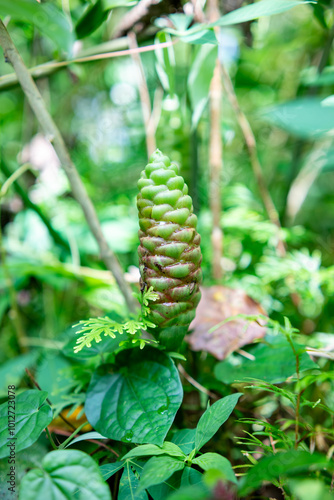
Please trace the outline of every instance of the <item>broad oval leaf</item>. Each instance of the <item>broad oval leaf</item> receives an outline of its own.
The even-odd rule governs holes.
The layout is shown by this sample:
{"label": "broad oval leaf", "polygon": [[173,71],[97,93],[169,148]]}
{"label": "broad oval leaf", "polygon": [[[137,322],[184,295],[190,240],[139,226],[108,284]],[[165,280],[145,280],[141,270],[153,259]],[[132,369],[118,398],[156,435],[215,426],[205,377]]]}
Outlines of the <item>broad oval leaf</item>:
{"label": "broad oval leaf", "polygon": [[333,133],[334,127],[334,115],[332,107],[323,105],[323,98],[313,97],[304,97],[280,104],[263,111],[263,118],[280,127],[292,134],[303,139],[317,139]]}
{"label": "broad oval leaf", "polygon": [[207,471],[211,469],[216,469],[223,473],[223,474],[226,479],[235,483],[237,482],[235,475],[233,471],[232,466],[228,459],[216,453],[206,453],[194,459],[192,462],[202,468],[203,470]]}
{"label": "broad oval leaf", "polygon": [[36,441],[45,427],[49,425],[52,420],[52,409],[45,401],[47,397],[48,393],[44,391],[34,390],[27,390],[16,396],[15,407],[15,429],[11,430],[8,426],[8,419],[10,415],[11,408],[6,401],[0,407],[0,458],[10,455],[10,448],[11,438],[15,444],[15,451],[17,452],[28,447]]}
{"label": "broad oval leaf", "polygon": [[174,491],[180,488],[181,478],[183,471],[180,470],[175,472],[169,479],[159,484],[149,487],[147,490],[149,494],[153,500],[164,500],[168,498]]}
{"label": "broad oval leaf", "polygon": [[[296,358],[291,346],[285,338],[281,338],[275,341],[275,338],[268,337],[267,341],[271,344],[260,344],[255,346],[250,350],[250,354],[254,359],[249,359],[243,356],[231,356],[216,365],[214,371],[216,378],[226,384],[231,384],[237,381],[243,381],[253,379],[260,379],[272,383],[280,383],[296,373]],[[295,350],[299,355],[299,372],[311,369],[318,368],[317,364],[311,360],[304,347],[294,343]]]}
{"label": "broad oval leaf", "polygon": [[127,442],[156,444],[161,446],[167,433],[182,402],[183,392],[178,372],[172,360],[165,353],[147,346],[144,350],[134,349],[128,349],[123,351],[116,356],[116,366],[112,372],[109,365],[105,365],[96,371],[93,376],[87,392],[85,411],[88,421],[97,431],[111,439]]}
{"label": "broad oval leaf", "polygon": [[70,52],[74,39],[73,32],[68,19],[60,9],[56,5],[49,3],[39,3],[34,0],[15,0],[15,2],[11,2],[7,0],[0,0],[0,16],[4,17],[8,15],[13,19],[30,23],[35,25],[41,33],[49,38],[60,48],[65,51]]}
{"label": "broad oval leaf", "polygon": [[177,444],[180,448],[185,454],[189,454],[195,447],[195,441],[196,429],[183,429],[181,430],[176,432],[173,437],[172,440],[173,443]]}
{"label": "broad oval leaf", "polygon": [[185,467],[185,468],[182,473],[181,481],[181,485],[182,487],[194,485],[202,483],[202,476],[203,476],[200,472],[193,468],[189,467]]}
{"label": "broad oval leaf", "polygon": [[78,500],[111,500],[111,496],[109,488],[103,479],[97,463],[87,454],[77,450],[57,450],[49,453],[44,457],[40,469],[32,469],[23,477],[20,487],[19,500],[73,500],[74,497]]}
{"label": "broad oval leaf", "polygon": [[195,444],[196,451],[199,451],[214,435],[231,414],[239,399],[242,394],[240,392],[232,395],[224,397],[216,402],[204,412],[199,421],[196,429]]}
{"label": "broad oval leaf", "polygon": [[162,456],[158,457],[152,457],[145,465],[141,474],[140,479],[140,485],[139,489],[143,490],[155,485],[159,484],[165,481],[171,477],[171,475],[177,471],[184,469],[185,465],[184,461],[179,460],[179,459],[167,456]]}

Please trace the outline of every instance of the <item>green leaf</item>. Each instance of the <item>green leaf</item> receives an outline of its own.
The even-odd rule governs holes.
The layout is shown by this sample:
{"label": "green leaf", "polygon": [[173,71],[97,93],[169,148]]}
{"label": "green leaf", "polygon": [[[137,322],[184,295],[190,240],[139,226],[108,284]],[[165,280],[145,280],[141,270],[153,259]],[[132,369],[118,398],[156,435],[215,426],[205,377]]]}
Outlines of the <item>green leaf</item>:
{"label": "green leaf", "polygon": [[148,346],[142,351],[135,349],[124,350],[116,356],[114,371],[110,372],[110,366],[106,365],[97,370],[94,374],[87,392],[85,411],[88,420],[95,429],[111,439],[128,442],[157,444],[161,446],[168,431],[181,404],[183,395],[182,387],[177,370],[172,360],[164,353]]}
{"label": "green leaf", "polygon": [[157,485],[152,486],[148,488],[148,492],[151,497],[155,500],[165,500],[171,494],[180,487],[180,483],[181,479],[182,471],[177,471],[166,481]]}
{"label": "green leaf", "polygon": [[92,440],[92,439],[97,440],[109,439],[107,437],[103,436],[99,433],[94,431],[90,432],[88,432],[75,438],[71,441],[69,442],[65,448],[67,448],[72,445],[81,441]]}
{"label": "green leaf", "polygon": [[159,484],[169,479],[172,474],[177,471],[182,470],[185,466],[184,462],[175,458],[167,456],[161,456],[159,457],[152,457],[145,465],[142,472],[140,480],[140,490],[146,489],[151,486]]}
{"label": "green leaf", "polygon": [[198,451],[209,441],[228,418],[232,412],[242,394],[236,393],[221,399],[216,402],[204,412],[199,421],[196,429],[195,444],[196,451]]}
{"label": "green leaf", "polygon": [[326,66],[320,75],[316,66],[311,67],[306,69],[302,71],[301,79],[301,83],[306,86],[325,86],[334,84],[334,66]]}
{"label": "green leaf", "polygon": [[223,16],[219,20],[212,24],[212,26],[224,26],[242,23],[254,20],[264,16],[269,16],[287,11],[296,6],[303,5],[309,3],[315,3],[315,2],[299,0],[263,0],[237,9]]}
{"label": "green leaf", "polygon": [[42,461],[40,469],[32,469],[23,477],[20,488],[19,500],[73,500],[73,498],[80,500],[111,500],[111,496],[109,488],[103,479],[97,463],[87,454],[77,450],[57,450],[47,454]]}
{"label": "green leaf", "polygon": [[[239,356],[231,355],[223,361],[216,364],[214,371],[216,378],[226,384],[231,384],[238,380],[244,380],[256,379],[266,381],[272,383],[280,383],[296,373],[296,358],[290,345],[285,338],[280,338],[278,342],[267,344],[258,344],[249,351],[251,355],[255,357],[254,361],[243,356]],[[314,368],[318,368],[318,365],[311,360],[304,347],[294,343],[296,351],[299,355],[299,368],[300,372]]]}
{"label": "green leaf", "polygon": [[181,487],[182,487],[201,484],[202,482],[202,475],[200,472],[193,468],[189,467],[185,467],[182,473],[181,482]]}
{"label": "green leaf", "polygon": [[161,447],[151,444],[146,444],[135,448],[127,453],[122,459],[123,460],[130,458],[142,456],[162,455],[165,454],[176,457],[185,458],[186,456],[182,451],[176,444],[169,442],[165,441]]}
{"label": "green leaf", "polygon": [[299,500],[334,500],[334,494],[329,491],[328,487],[325,483],[318,479],[304,479],[300,480],[289,480],[288,484],[294,496]]}
{"label": "green leaf", "polygon": [[173,437],[172,440],[173,443],[177,444],[180,448],[185,454],[189,454],[195,447],[195,441],[196,429],[183,429],[181,430],[176,432]]}
{"label": "green leaf", "polygon": [[275,455],[267,457],[261,460],[253,467],[249,470],[248,474],[241,479],[239,490],[240,496],[244,496],[258,488],[264,481],[270,481],[282,476],[291,476],[295,477],[298,473],[311,469],[316,470],[326,469],[330,470],[334,470],[333,462],[326,461],[326,457],[319,454],[311,454],[305,451],[291,450],[285,453],[276,453]]}
{"label": "green leaf", "polygon": [[129,463],[130,462],[126,462],[124,470],[120,482],[119,486],[119,490],[117,500],[147,500],[147,493],[144,491],[138,491],[139,487],[139,481],[133,472]]}
{"label": "green leaf", "polygon": [[37,359],[39,355],[39,351],[34,350],[24,354],[22,354],[3,363],[0,368],[0,397],[7,397],[8,385],[13,385],[17,386],[20,382],[25,373],[25,368],[29,368],[36,363]]}
{"label": "green leaf", "polygon": [[232,466],[228,459],[216,453],[206,453],[196,458],[192,461],[194,465],[195,464],[199,466],[204,470],[207,471],[211,469],[216,469],[223,473],[225,479],[231,481],[235,483],[237,482],[235,475],[233,471]]}
{"label": "green leaf", "polygon": [[218,41],[214,32],[213,29],[202,29],[192,33],[186,34],[180,38],[183,42],[192,44],[196,45],[200,45],[209,44],[218,45]]}
{"label": "green leaf", "polygon": [[170,35],[163,32],[158,32],[155,39],[156,70],[159,77],[161,83],[165,91],[172,95],[174,94],[175,90],[175,61],[174,50],[173,46],[161,48],[159,44],[172,41]]}
{"label": "green leaf", "polygon": [[48,394],[44,391],[34,390],[27,390],[16,396],[15,405],[15,428],[13,436],[8,426],[9,411],[13,411],[13,407],[5,401],[0,407],[0,458],[4,457],[9,455],[11,450],[8,444],[13,442],[16,452],[28,447],[36,441],[45,427],[52,421],[52,410],[50,406],[45,403]]}
{"label": "green leaf", "polygon": [[181,488],[168,497],[168,500],[208,500],[211,496],[211,492],[205,484],[201,482],[195,485],[187,486]]}
{"label": "green leaf", "polygon": [[124,468],[125,464],[124,462],[115,462],[113,463],[105,464],[101,466],[100,467],[100,471],[102,475],[104,480],[106,481],[115,474],[115,473]]}
{"label": "green leaf", "polygon": [[53,404],[56,405],[64,403],[64,396],[68,393],[73,380],[70,369],[71,365],[70,361],[61,354],[50,352],[46,354],[38,365],[36,373],[36,379],[40,386],[46,390]]}
{"label": "green leaf", "polygon": [[89,5],[85,11],[82,16],[78,21],[75,28],[78,38],[83,38],[87,36],[96,30],[107,18],[110,11],[111,10],[116,7],[127,6],[132,6],[138,2],[131,0],[98,0],[93,3]]}
{"label": "green leaf", "polygon": [[192,108],[192,129],[196,128],[206,105],[208,101],[209,90],[215,66],[218,53],[218,50],[216,46],[208,45],[203,45],[198,48],[195,53],[194,61],[190,70],[187,84],[188,88],[189,96]]}
{"label": "green leaf", "polygon": [[49,3],[39,3],[34,0],[15,0],[15,2],[11,2],[7,0],[0,0],[0,17],[10,16],[14,20],[27,22],[35,25],[42,34],[50,39],[61,49],[70,53],[74,40],[72,29],[68,19],[56,5]]}
{"label": "green leaf", "polygon": [[176,14],[171,14],[168,16],[177,30],[179,31],[183,31],[187,30],[193,19],[193,16],[180,13],[174,13]]}
{"label": "green leaf", "polygon": [[282,128],[293,135],[306,139],[318,139],[332,133],[334,129],[334,114],[332,108],[322,105],[323,98],[313,97],[304,97],[272,107],[262,112],[262,117],[272,123]]}

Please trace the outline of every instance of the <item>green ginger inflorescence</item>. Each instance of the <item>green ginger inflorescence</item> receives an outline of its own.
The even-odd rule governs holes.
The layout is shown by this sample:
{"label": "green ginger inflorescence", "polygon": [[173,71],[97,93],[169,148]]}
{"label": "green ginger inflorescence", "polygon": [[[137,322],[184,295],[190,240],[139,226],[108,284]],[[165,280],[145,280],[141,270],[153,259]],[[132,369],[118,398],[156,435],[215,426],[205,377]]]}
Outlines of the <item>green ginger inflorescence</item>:
{"label": "green ginger inflorescence", "polygon": [[165,328],[174,326],[183,327],[188,327],[195,315],[195,311],[200,299],[199,285],[202,277],[201,265],[200,235],[196,232],[197,218],[193,211],[192,200],[188,193],[188,188],[184,181],[183,177],[179,175],[177,165],[172,162],[157,149],[152,155],[138,182],[139,193],[137,197],[140,230],[139,231],[140,245],[138,249],[142,289],[152,287],[158,295],[158,299],[150,305],[150,314],[149,319],[160,328]]}

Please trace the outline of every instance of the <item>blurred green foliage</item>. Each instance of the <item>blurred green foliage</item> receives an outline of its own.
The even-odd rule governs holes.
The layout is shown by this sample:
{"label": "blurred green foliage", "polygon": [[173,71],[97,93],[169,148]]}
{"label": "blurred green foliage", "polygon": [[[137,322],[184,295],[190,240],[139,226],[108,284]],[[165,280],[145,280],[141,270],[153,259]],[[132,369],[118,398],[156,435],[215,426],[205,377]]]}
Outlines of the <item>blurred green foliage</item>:
{"label": "blurred green foliage", "polygon": [[[245,24],[222,27],[216,48],[215,39],[212,29],[201,33],[199,40],[186,33],[188,20],[183,16],[174,18],[174,27],[182,32],[173,47],[141,54],[151,104],[157,107],[159,119],[156,134],[157,146],[181,166],[181,172],[189,186],[199,220],[205,285],[211,285],[211,238],[212,216],[209,209],[209,153],[210,123],[208,96],[216,53],[229,69],[241,109],[245,112],[253,130],[264,175],[283,225],[278,234],[288,248],[285,257],[277,254],[278,229],[267,218],[243,136],[225,92],[221,124],[224,152],[221,223],[224,234],[223,268],[225,285],[244,288],[273,318],[281,322],[284,315],[302,332],[303,343],[325,351],[333,349],[334,272],[333,257],[334,235],[334,157],[333,150],[334,111],[331,97],[334,93],[333,12],[327,0],[313,5],[299,6],[281,14]],[[74,360],[58,347],[74,339],[69,325],[92,316],[115,314],[124,317],[125,301],[99,258],[98,248],[48,141],[42,136],[35,118],[19,86],[2,84],[12,69],[2,56],[0,60],[0,125],[1,185],[21,164],[30,163],[32,168],[17,180],[30,204],[12,184],[1,200],[1,224],[0,313],[2,374],[11,373],[17,383],[28,384],[23,368],[38,364],[36,376],[54,403],[57,414],[65,407],[77,408],[82,405],[90,376],[98,364],[97,357],[105,354],[102,346],[95,356]],[[137,281],[137,235],[136,182],[147,158],[138,69],[129,55],[58,67],[36,82],[62,134],[100,218],[106,238],[133,283]],[[101,51],[133,4],[125,1],[98,2],[42,2],[43,14],[32,24],[19,8],[36,8],[35,1],[17,2],[15,14],[0,0],[0,12],[18,49],[29,68],[51,61],[61,61]],[[325,453],[333,454],[327,440],[332,419],[322,407],[315,410],[319,425],[308,407],[326,394],[326,405],[333,404],[333,359],[324,356],[319,362],[321,374],[304,376],[306,396],[305,433],[312,427],[310,445]],[[231,444],[231,435],[242,435],[241,427],[263,431],[269,418],[286,418],[291,408],[286,395],[262,385],[248,392],[247,422],[230,424],[213,446],[220,452]],[[138,34],[139,46],[170,40],[168,30],[155,39],[156,26],[166,26],[166,15],[182,12],[182,6],[162,2],[161,9]],[[187,349],[188,367],[203,385],[226,396],[226,386],[213,377],[214,358],[208,356],[205,362]],[[289,488],[300,500],[307,498],[308,483],[292,480]],[[310,481],[316,498],[325,498],[323,482]],[[242,461],[242,453],[234,447],[227,453],[233,464]],[[240,6],[240,2],[221,2],[222,13]],[[19,357],[18,330],[28,351]],[[285,424],[275,431],[278,442],[284,441]],[[254,437],[242,445],[259,445]],[[51,346],[54,356],[45,353]],[[19,308],[19,325],[15,306]]]}

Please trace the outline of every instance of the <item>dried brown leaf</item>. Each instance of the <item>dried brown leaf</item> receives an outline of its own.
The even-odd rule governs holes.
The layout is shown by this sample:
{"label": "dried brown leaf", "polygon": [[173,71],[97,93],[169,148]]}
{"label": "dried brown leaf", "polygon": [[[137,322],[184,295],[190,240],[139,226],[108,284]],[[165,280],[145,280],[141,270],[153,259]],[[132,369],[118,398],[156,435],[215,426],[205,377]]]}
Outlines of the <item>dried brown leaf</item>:
{"label": "dried brown leaf", "polygon": [[241,289],[233,289],[223,286],[218,285],[201,289],[202,297],[197,309],[196,317],[189,327],[194,330],[186,339],[193,351],[207,351],[215,357],[220,360],[224,359],[232,352],[247,344],[252,343],[255,339],[264,337],[267,329],[254,321],[251,322],[242,318],[235,319],[226,323],[213,332],[209,333],[210,329],[228,318],[239,314],[254,315],[260,314],[262,315],[266,314],[261,305],[256,302],[252,299]]}

